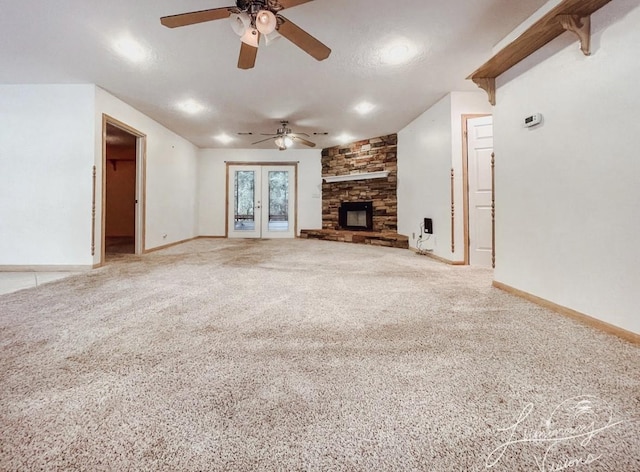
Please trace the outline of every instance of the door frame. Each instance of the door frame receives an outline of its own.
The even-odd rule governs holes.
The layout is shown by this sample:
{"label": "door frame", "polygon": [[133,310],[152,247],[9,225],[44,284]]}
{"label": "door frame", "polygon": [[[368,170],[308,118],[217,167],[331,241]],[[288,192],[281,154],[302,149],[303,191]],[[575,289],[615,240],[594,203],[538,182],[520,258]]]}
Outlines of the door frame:
{"label": "door frame", "polygon": [[[464,265],[470,265],[470,225],[469,220],[470,216],[469,199],[469,165],[468,160],[469,154],[468,143],[469,145],[468,132],[468,120],[476,118],[480,118],[494,115],[490,114],[464,114],[461,116],[462,126],[462,166],[463,200],[464,256]],[[495,255],[495,228],[492,224],[492,250]],[[495,189],[492,185],[492,195],[495,195]],[[493,175],[493,165],[492,167],[492,177]],[[492,178],[494,184],[496,180]]]}
{"label": "door frame", "polygon": [[106,145],[107,129],[107,124],[111,125],[129,133],[136,137],[136,158],[135,193],[137,202],[135,208],[135,254],[140,255],[145,253],[146,216],[146,141],[147,135],[109,115],[102,113],[102,180],[101,251],[99,267],[104,265],[106,252],[106,213],[107,149]]}
{"label": "door frame", "polygon": [[295,170],[294,187],[295,196],[294,197],[294,209],[295,213],[294,218],[294,238],[298,238],[298,201],[299,161],[262,162],[248,161],[225,161],[226,166],[225,203],[225,238],[229,238],[229,203],[230,205],[229,195],[231,182],[230,175],[230,168],[233,166],[257,166],[261,167],[278,166],[293,166]]}

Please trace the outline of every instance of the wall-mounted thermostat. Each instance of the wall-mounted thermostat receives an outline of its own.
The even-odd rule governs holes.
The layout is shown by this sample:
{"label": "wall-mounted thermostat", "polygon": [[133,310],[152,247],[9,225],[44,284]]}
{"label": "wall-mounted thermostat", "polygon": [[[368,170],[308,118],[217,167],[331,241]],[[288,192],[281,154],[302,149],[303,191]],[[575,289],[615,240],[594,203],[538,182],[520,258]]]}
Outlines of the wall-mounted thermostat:
{"label": "wall-mounted thermostat", "polygon": [[542,115],[539,113],[537,113],[526,117],[523,121],[524,128],[525,127],[532,127],[538,125],[542,123]]}

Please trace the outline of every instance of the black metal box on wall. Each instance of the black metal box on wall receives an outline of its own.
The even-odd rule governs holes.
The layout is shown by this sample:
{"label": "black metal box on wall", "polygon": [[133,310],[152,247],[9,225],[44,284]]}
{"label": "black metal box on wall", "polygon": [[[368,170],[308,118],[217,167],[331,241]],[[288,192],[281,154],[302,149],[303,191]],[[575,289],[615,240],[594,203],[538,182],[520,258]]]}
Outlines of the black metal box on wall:
{"label": "black metal box on wall", "polygon": [[433,226],[432,219],[430,218],[424,218],[424,232],[427,234],[433,234]]}

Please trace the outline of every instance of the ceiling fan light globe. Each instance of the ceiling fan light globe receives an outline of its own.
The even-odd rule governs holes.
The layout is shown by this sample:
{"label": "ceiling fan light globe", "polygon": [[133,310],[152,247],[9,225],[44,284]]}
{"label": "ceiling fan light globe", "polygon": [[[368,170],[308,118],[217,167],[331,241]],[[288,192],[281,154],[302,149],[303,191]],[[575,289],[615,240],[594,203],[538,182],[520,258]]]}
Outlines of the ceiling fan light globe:
{"label": "ceiling fan light globe", "polygon": [[256,29],[252,28],[248,28],[244,34],[241,38],[241,41],[253,47],[258,48],[259,38],[259,33]]}
{"label": "ceiling fan light globe", "polygon": [[283,139],[284,145],[287,148],[293,146],[293,140],[291,137],[287,136],[286,135]]}
{"label": "ceiling fan light globe", "polygon": [[268,10],[260,10],[256,16],[256,27],[261,34],[267,35],[276,30],[277,24],[276,16],[272,12]]}
{"label": "ceiling fan light globe", "polygon": [[238,36],[242,37],[250,27],[251,21],[250,17],[247,12],[242,12],[242,13],[230,15],[231,26],[233,30]]}
{"label": "ceiling fan light globe", "polygon": [[283,136],[278,136],[280,137],[275,138],[274,142],[278,148],[278,149],[282,150],[286,149],[286,148]]}

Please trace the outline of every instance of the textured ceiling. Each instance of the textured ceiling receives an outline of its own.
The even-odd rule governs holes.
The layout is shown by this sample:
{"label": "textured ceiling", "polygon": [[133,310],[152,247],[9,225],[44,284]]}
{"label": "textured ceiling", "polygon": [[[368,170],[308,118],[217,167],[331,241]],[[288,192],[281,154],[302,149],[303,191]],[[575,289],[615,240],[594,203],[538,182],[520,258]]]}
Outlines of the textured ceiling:
{"label": "textured ceiling", "polygon": [[[254,70],[240,70],[236,67],[240,43],[226,19],[173,29],[161,26],[159,17],[185,12],[234,5],[233,0],[111,0],[107,1],[87,0],[0,0],[0,83],[95,83],[202,148],[223,147],[248,148],[265,133],[274,133],[282,119],[289,119],[292,131],[307,132],[319,147],[334,146],[345,133],[353,140],[397,132],[450,91],[478,90],[464,78],[490,57],[492,47],[542,5],[546,0],[401,0],[394,2],[375,0],[316,0],[285,10],[280,13],[333,49],[330,58],[319,63],[283,37],[267,47],[261,44]],[[148,60],[132,64],[114,52],[114,41],[124,38],[134,39],[147,50]],[[409,41],[415,49],[415,56],[405,65],[388,65],[383,60],[384,50],[398,40]],[[177,106],[185,100],[193,100],[204,107],[199,113],[188,115]],[[353,110],[363,100],[376,106],[366,117]],[[235,139],[225,146],[214,138],[224,132]],[[273,143],[265,142],[255,148],[273,148]],[[253,132],[254,136],[239,136],[237,132]],[[328,132],[327,136],[314,136],[313,132]]]}

